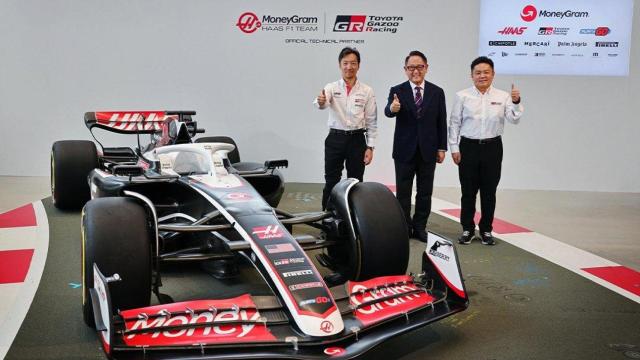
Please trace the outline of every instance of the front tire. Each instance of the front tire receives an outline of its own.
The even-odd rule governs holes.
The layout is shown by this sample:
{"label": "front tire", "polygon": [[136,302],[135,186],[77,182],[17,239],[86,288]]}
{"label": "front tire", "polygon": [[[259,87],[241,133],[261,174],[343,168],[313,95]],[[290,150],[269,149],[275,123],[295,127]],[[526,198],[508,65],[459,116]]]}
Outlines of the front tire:
{"label": "front tire", "polygon": [[93,286],[93,264],[96,263],[101,272],[106,276],[111,276],[115,273],[119,274],[122,280],[109,285],[112,303],[112,312],[116,313],[118,309],[122,310],[149,306],[151,293],[151,242],[153,233],[149,223],[146,210],[133,198],[108,197],[95,199],[88,202],[82,212],[82,274],[83,296],[83,314],[85,323],[91,327],[95,327],[94,313],[89,291]]}
{"label": "front tire", "polygon": [[51,190],[53,203],[57,208],[71,210],[76,210],[81,208],[90,198],[90,190],[87,177],[90,171],[98,167],[99,163],[96,147],[94,143],[90,141],[80,140],[70,140],[66,141],[58,141],[53,144],[51,154]]}
{"label": "front tire", "polygon": [[351,233],[345,238],[341,245],[331,250],[335,259],[340,261],[343,275],[348,279],[359,281],[367,280],[375,277],[406,274],[409,258],[409,237],[403,212],[393,193],[384,185],[372,182],[358,183],[351,188],[348,200],[351,219],[355,234],[355,239]]}

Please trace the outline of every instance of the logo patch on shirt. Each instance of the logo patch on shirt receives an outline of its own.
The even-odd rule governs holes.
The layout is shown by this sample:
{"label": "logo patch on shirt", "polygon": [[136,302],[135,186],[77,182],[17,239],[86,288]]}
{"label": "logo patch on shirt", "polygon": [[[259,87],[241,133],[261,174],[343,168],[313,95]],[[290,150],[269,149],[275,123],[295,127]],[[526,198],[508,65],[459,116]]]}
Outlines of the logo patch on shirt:
{"label": "logo patch on shirt", "polygon": [[490,105],[502,105],[502,103],[500,102],[491,102]]}
{"label": "logo patch on shirt", "polygon": [[340,92],[333,92],[333,96],[334,96],[338,97],[342,95],[342,93]]}

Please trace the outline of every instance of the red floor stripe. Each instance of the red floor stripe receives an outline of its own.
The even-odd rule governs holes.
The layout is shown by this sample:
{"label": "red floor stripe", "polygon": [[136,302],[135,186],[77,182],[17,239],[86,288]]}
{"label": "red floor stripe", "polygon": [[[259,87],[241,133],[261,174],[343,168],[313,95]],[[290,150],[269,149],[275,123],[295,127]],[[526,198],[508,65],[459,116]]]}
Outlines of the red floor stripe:
{"label": "red floor stripe", "polygon": [[385,185],[390,191],[395,192],[396,192],[396,185]]}
{"label": "red floor stripe", "polygon": [[29,204],[24,206],[14,209],[4,213],[0,214],[0,228],[26,227],[31,226],[35,226],[37,225],[35,213],[32,204]]}
{"label": "red floor stripe", "polygon": [[[527,232],[531,232],[531,230],[525,228],[499,219],[494,217],[493,226],[493,232],[500,234],[522,233]],[[441,211],[453,216],[460,218],[461,209],[444,209],[439,211]],[[480,219],[480,213],[476,212],[474,219],[475,223],[478,224]]]}
{"label": "red floor stripe", "polygon": [[640,273],[632,269],[622,266],[611,266],[607,267],[603,267],[583,268],[583,270],[589,273],[613,284],[619,287],[637,295],[640,296]]}
{"label": "red floor stripe", "polygon": [[32,249],[23,249],[19,250],[14,250],[0,251],[0,284],[15,283],[19,283],[24,282],[29,269],[34,250]]}

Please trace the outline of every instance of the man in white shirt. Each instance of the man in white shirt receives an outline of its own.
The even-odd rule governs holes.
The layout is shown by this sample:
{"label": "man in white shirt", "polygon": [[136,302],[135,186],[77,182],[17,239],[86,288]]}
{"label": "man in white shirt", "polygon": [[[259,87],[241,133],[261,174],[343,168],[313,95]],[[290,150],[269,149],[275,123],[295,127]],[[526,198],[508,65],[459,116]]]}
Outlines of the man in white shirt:
{"label": "man in white shirt", "polygon": [[500,179],[503,150],[501,137],[504,127],[505,120],[517,125],[523,112],[519,90],[512,84],[510,93],[491,87],[495,75],[493,60],[483,56],[475,59],[471,64],[471,76],[474,86],[457,92],[450,118],[448,141],[454,163],[459,166],[459,177],[461,185],[461,213],[460,220],[463,230],[459,240],[459,244],[469,244],[475,237],[475,224],[474,220],[476,197],[479,190],[481,199],[481,216],[479,227],[482,244],[494,246],[495,242],[491,233],[496,201],[496,190]]}
{"label": "man in white shirt", "polygon": [[329,128],[329,133],[325,141],[324,157],[325,163],[325,186],[323,190],[322,208],[325,209],[332,189],[341,179],[343,168],[346,167],[348,178],[356,178],[363,182],[364,167],[371,163],[377,135],[377,108],[373,89],[357,79],[360,62],[360,54],[355,48],[345,47],[339,54],[339,66],[342,76],[340,80],[327,84],[314,101],[314,105],[321,110],[329,108],[328,124]]}

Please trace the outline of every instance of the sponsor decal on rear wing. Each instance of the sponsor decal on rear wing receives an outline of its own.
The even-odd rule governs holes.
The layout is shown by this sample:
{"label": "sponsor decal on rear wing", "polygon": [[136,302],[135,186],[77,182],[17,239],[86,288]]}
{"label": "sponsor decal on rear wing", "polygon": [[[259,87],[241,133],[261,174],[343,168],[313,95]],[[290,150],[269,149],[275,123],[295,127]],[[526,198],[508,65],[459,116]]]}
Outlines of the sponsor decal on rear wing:
{"label": "sponsor decal on rear wing", "polygon": [[[97,127],[102,129],[119,133],[152,133],[160,131],[164,122],[169,119],[179,119],[181,114],[175,112],[161,110],[163,111],[110,111],[86,112],[84,118],[86,126],[90,129]],[[190,114],[185,114],[184,119],[190,122]]]}

